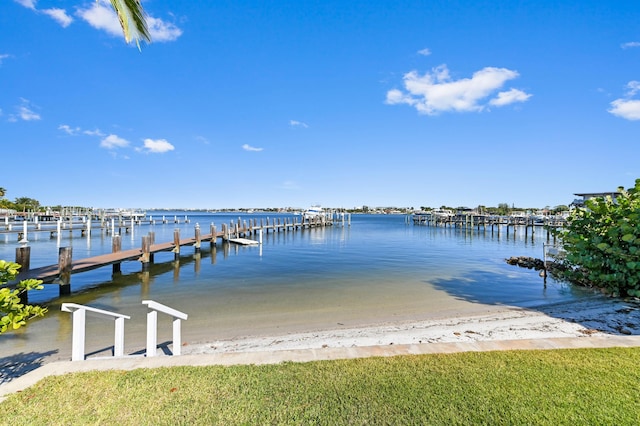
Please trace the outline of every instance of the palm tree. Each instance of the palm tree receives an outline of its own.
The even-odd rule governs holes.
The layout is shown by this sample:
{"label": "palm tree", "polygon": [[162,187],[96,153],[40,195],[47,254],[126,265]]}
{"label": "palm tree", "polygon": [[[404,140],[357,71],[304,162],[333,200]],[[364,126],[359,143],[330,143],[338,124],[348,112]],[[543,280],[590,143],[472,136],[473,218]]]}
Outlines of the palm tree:
{"label": "palm tree", "polygon": [[151,37],[148,29],[144,10],[139,0],[110,0],[111,5],[118,16],[127,44],[134,39],[138,47],[140,50],[140,40],[142,39],[148,42],[151,42]]}
{"label": "palm tree", "polygon": [[37,200],[27,197],[18,197],[20,198],[16,198],[15,203],[17,207],[22,207],[22,211],[25,212],[27,211],[27,208],[32,209],[37,209],[40,205],[40,204]]}
{"label": "palm tree", "polygon": [[0,198],[4,197],[6,193],[6,189],[2,187],[0,187]]}

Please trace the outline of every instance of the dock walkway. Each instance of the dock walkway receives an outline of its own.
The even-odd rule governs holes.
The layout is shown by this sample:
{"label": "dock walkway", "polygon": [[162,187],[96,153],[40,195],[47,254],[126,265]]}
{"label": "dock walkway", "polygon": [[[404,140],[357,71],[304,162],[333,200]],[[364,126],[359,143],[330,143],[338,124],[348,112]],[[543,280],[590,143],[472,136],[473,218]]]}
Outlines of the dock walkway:
{"label": "dock walkway", "polygon": [[[150,264],[154,264],[154,254],[162,252],[174,252],[176,259],[180,254],[180,247],[192,246],[197,253],[203,242],[208,242],[214,246],[220,238],[223,242],[247,245],[257,245],[261,242],[246,237],[270,232],[293,231],[334,225],[334,221],[331,215],[308,218],[302,217],[298,220],[285,218],[271,221],[267,218],[265,223],[263,219],[255,220],[231,222],[230,224],[223,224],[219,232],[213,223],[210,227],[210,233],[201,236],[200,227],[196,223],[194,237],[181,238],[179,229],[174,229],[174,241],[155,244],[155,232],[150,232],[142,238],[142,248],[121,251],[121,238],[119,234],[113,235],[112,253],[104,254],[73,261],[71,247],[60,247],[57,264],[34,268],[30,268],[30,247],[26,245],[16,249],[16,262],[23,267],[15,282],[8,283],[9,287],[14,288],[18,281],[26,279],[35,279],[40,280],[45,284],[60,284],[60,295],[71,293],[71,275],[93,270],[112,265],[114,273],[120,272],[121,263],[129,261],[140,261],[143,271],[148,269]],[[23,301],[27,301],[26,294]]]}
{"label": "dock walkway", "polygon": [[[95,256],[71,262],[70,274],[75,274],[100,268],[106,266],[119,264],[123,262],[141,260],[143,253],[143,248],[138,248]],[[25,279],[32,278],[41,280],[45,283],[51,283],[55,281],[59,278],[60,268],[59,264],[30,269],[20,274],[19,279]],[[158,244],[151,245],[149,249],[149,254],[174,250],[177,245],[173,242],[167,242]],[[192,246],[197,242],[195,237],[180,240],[178,246]],[[202,237],[201,241],[210,241],[213,239],[212,235],[207,235]]]}

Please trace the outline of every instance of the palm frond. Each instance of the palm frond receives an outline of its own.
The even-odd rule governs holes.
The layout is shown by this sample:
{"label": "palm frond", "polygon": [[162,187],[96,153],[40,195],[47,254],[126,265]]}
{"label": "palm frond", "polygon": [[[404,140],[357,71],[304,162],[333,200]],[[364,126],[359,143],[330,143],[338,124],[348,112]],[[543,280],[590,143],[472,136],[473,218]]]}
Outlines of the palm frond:
{"label": "palm frond", "polygon": [[146,14],[139,0],[109,0],[118,17],[127,43],[134,40],[140,50],[140,39],[151,42],[151,37],[147,25],[146,18]]}

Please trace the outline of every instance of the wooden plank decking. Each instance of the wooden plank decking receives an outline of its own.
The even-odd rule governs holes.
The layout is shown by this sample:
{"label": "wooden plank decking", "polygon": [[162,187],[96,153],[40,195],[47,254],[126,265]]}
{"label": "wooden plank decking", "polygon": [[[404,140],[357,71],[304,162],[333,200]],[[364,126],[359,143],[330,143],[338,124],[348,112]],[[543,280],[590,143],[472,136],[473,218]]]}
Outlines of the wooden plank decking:
{"label": "wooden plank decking", "polygon": [[[71,274],[75,274],[92,270],[107,266],[121,263],[127,261],[139,261],[143,253],[141,248],[100,255],[71,262]],[[30,269],[20,274],[18,278],[19,280],[31,278],[41,280],[45,283],[52,283],[59,277],[59,264]],[[167,243],[154,244],[150,246],[149,254],[162,252],[171,251],[176,248],[176,244],[172,242],[165,242]],[[180,239],[179,246],[193,246],[196,242],[196,237]],[[201,241],[212,241],[212,234],[202,236]],[[221,234],[216,235],[221,237]]]}

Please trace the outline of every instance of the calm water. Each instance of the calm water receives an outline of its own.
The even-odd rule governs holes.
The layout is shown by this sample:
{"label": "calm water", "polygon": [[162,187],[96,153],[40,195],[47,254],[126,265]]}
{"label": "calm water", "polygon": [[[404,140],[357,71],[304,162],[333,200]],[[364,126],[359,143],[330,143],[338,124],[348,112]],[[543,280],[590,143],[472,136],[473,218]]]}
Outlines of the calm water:
{"label": "calm water", "polygon": [[[48,316],[15,333],[0,336],[0,358],[18,354],[45,353],[55,358],[69,359],[71,347],[71,314],[59,312],[61,302],[79,303],[131,315],[126,324],[126,351],[143,350],[145,344],[146,308],[140,301],[151,299],[187,313],[190,317],[183,325],[183,341],[191,342],[358,326],[385,322],[428,319],[459,313],[485,312],[495,306],[537,306],[587,296],[582,290],[548,280],[546,287],[537,272],[507,265],[503,259],[513,256],[542,257],[546,234],[538,229],[533,240],[522,231],[514,233],[436,228],[408,224],[404,215],[353,215],[349,226],[264,234],[262,247],[204,243],[200,253],[183,246],[180,259],[176,262],[172,253],[158,253],[149,272],[141,272],[139,262],[122,264],[122,274],[112,278],[110,267],[72,276],[73,295],[60,299],[56,297],[58,288],[54,285],[30,296],[32,301],[46,301],[50,309]],[[48,233],[29,235],[33,267],[57,263],[58,246],[72,246],[74,260],[111,251],[111,237],[94,231],[92,238],[81,237],[77,230],[73,238],[64,232],[61,238],[50,239]],[[136,226],[132,233],[123,235],[123,249],[140,247],[141,237],[153,229],[157,242],[173,241],[173,229],[180,228],[182,237],[192,236],[197,222],[206,235],[212,222],[220,229],[221,223],[268,216],[262,215],[188,214],[190,222]],[[112,345],[113,326],[112,321],[92,319],[88,322],[87,352]],[[17,243],[14,237],[0,237],[0,258],[14,260]],[[171,339],[169,319],[161,319],[159,341]],[[165,212],[166,217],[173,219],[174,213],[184,222],[184,213]],[[271,214],[271,218],[293,218]],[[163,213],[153,213],[158,220]]]}

